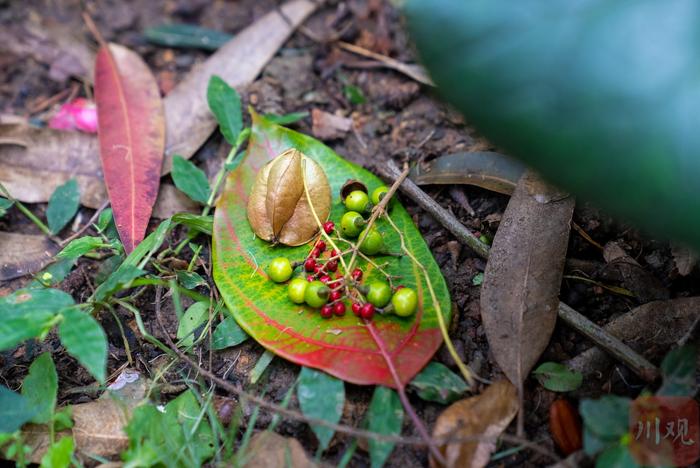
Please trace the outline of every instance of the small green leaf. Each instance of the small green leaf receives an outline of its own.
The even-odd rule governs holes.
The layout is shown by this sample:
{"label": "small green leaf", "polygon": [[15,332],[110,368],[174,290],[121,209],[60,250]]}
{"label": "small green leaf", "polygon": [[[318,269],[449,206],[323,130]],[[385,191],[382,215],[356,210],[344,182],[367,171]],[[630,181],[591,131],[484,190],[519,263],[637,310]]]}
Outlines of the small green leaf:
{"label": "small green leaf", "polygon": [[12,433],[19,429],[22,425],[31,420],[36,413],[37,409],[32,407],[29,401],[23,396],[12,391],[4,386],[0,385],[0,434],[7,433]]}
{"label": "small green leaf", "polygon": [[205,173],[190,161],[185,159],[178,155],[175,155],[173,161],[172,178],[177,188],[193,200],[201,203],[206,204],[209,198],[211,192],[208,180]]}
{"label": "small green leaf", "polygon": [[481,285],[483,282],[484,276],[483,272],[478,272],[472,279],[472,285],[475,286],[481,286]]}
{"label": "small green leaf", "polygon": [[131,265],[125,265],[126,261],[107,278],[107,280],[99,286],[95,292],[95,301],[103,301],[115,293],[127,287],[130,282],[146,273],[144,270]]}
{"label": "small green leaf", "polygon": [[58,328],[59,337],[69,354],[76,358],[100,383],[104,383],[106,376],[106,368],[108,349],[106,334],[99,323],[90,315],[75,308],[71,308],[63,312],[63,319]]}
{"label": "small green leaf", "polygon": [[271,351],[266,350],[259,358],[254,367],[251,371],[250,376],[250,380],[251,384],[256,384],[274,358],[275,356]]}
{"label": "small green leaf", "polygon": [[10,349],[28,339],[41,336],[51,328],[54,322],[55,315],[63,309],[70,307],[74,304],[73,298],[65,292],[55,289],[30,289],[26,290],[19,290],[14,293],[0,299],[0,342],[0,350]]}
{"label": "small green leaf", "polygon": [[218,31],[188,24],[164,24],[146,29],[143,34],[146,40],[154,44],[168,47],[181,48],[195,48],[204,50],[213,51],[220,47],[233,37],[232,35]]}
{"label": "small green leaf", "polygon": [[21,393],[31,407],[36,411],[31,421],[38,424],[48,423],[52,418],[57,399],[58,379],[55,367],[49,352],[40,355],[30,366],[28,374],[23,381]]}
{"label": "small green leaf", "polygon": [[[297,395],[302,412],[305,416],[324,420],[333,423],[338,423],[342,415],[345,398],[344,382],[323,372],[306,367],[302,367],[298,380]],[[334,430],[324,426],[310,425],[319,441],[320,450],[325,450],[333,436]]]}
{"label": "small green leaf", "polygon": [[307,110],[302,112],[294,112],[281,115],[268,113],[263,115],[266,119],[276,124],[281,125],[287,125],[291,124],[308,117],[309,113]]}
{"label": "small green leaf", "polygon": [[343,87],[343,91],[346,98],[351,104],[358,105],[363,104],[367,101],[362,91],[359,87],[352,85],[346,85]]}
{"label": "small green leaf", "polygon": [[41,460],[40,468],[67,468],[71,463],[71,459],[74,449],[74,442],[72,437],[63,437],[57,442],[51,445]]}
{"label": "small green leaf", "polygon": [[102,234],[104,234],[107,238],[117,240],[119,239],[118,231],[117,231],[113,216],[113,212],[111,208],[107,208],[101,212],[98,218],[98,222],[96,224],[98,231]]}
{"label": "small green leaf", "polygon": [[11,208],[14,203],[12,201],[2,197],[0,197],[0,217],[3,217],[10,208]]}
{"label": "small green leaf", "polygon": [[692,397],[697,391],[695,380],[697,352],[697,347],[690,345],[671,350],[665,357],[661,365],[663,377],[663,384],[656,394],[660,396],[688,396]]}
{"label": "small green leaf", "polygon": [[581,373],[576,371],[571,370],[562,364],[553,362],[545,362],[536,369],[531,372],[543,386],[550,391],[561,392],[566,392],[575,390],[580,387],[583,377]]}
{"label": "small green leaf", "polygon": [[611,395],[607,395],[597,400],[583,400],[580,404],[579,410],[583,420],[584,425],[588,428],[603,441],[614,441],[618,439],[628,432],[630,399]]}
{"label": "small green leaf", "polygon": [[105,246],[101,237],[84,236],[73,240],[62,249],[57,255],[57,257],[67,259],[76,259],[95,249],[100,248]]}
{"label": "small green leaf", "polygon": [[[376,386],[368,411],[368,430],[385,435],[400,435],[404,416],[404,412],[398,394],[393,390],[383,386]],[[381,442],[370,438],[369,443],[369,449],[371,464],[372,468],[381,468],[393,450],[395,442]]]}
{"label": "small green leaf", "polygon": [[177,271],[176,274],[178,281],[181,285],[187,289],[193,289],[200,286],[206,286],[208,285],[206,281],[202,276],[195,272],[190,272],[182,270],[183,271]]}
{"label": "small green leaf", "polygon": [[55,189],[49,200],[48,206],[46,212],[48,222],[48,226],[52,233],[57,234],[71,220],[78,210],[80,202],[80,193],[77,181],[74,177]]}
{"label": "small green leaf", "polygon": [[181,340],[180,344],[185,347],[189,347],[193,345],[195,338],[199,338],[199,336],[195,337],[194,332],[202,325],[207,322],[209,315],[209,302],[196,302],[189,307],[185,312],[179,324],[177,332],[177,338]]}
{"label": "small green leaf", "polygon": [[444,365],[436,362],[430,362],[409,384],[423,400],[436,402],[444,404],[448,404],[460,398],[468,389],[464,381],[456,374]]}
{"label": "small green leaf", "polygon": [[54,287],[56,286],[65,279],[72,269],[76,262],[76,259],[60,259],[47,267],[45,270],[37,274],[34,279],[27,287],[27,289],[40,289]]}
{"label": "small green leaf", "polygon": [[585,453],[590,456],[593,456],[602,451],[611,444],[611,440],[603,440],[588,427],[584,426],[583,431],[583,448]]}
{"label": "small green leaf", "polygon": [[171,219],[166,219],[149,235],[139,244],[134,249],[127,257],[117,271],[120,269],[138,265],[140,263],[145,263],[144,259],[147,259],[154,254],[157,249],[162,245],[169,230],[172,224]]}
{"label": "small green leaf", "polygon": [[641,465],[637,464],[632,457],[627,446],[619,445],[620,444],[610,447],[603,451],[596,461],[596,468],[637,468]]}
{"label": "small green leaf", "polygon": [[248,334],[240,327],[233,317],[228,316],[216,328],[212,337],[212,346],[214,350],[219,350],[238,345],[249,338]]}
{"label": "small green leaf", "polygon": [[242,128],[242,122],[241,103],[240,98],[236,90],[229,86],[223,79],[216,75],[212,75],[208,84],[207,95],[208,104],[218,123],[221,131],[228,143],[233,146],[235,145]]}
{"label": "small green leaf", "polygon": [[172,217],[172,221],[175,223],[184,225],[195,231],[211,236],[212,235],[213,217],[212,215],[203,216],[201,215],[196,215],[188,213],[178,213]]}

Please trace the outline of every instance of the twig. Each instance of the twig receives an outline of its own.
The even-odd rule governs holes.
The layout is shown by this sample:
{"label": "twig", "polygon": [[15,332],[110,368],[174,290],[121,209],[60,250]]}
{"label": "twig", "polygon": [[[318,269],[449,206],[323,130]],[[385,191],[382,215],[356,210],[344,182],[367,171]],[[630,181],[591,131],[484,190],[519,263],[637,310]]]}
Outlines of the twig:
{"label": "twig", "polygon": [[84,226],[75,233],[60,242],[59,245],[62,247],[69,243],[71,241],[80,236],[97,220],[99,216],[109,204],[109,200],[106,200],[97,210]]}
{"label": "twig", "polygon": [[435,85],[430,78],[424,68],[416,64],[407,64],[387,56],[376,53],[364,48],[351,44],[345,42],[339,41],[338,44],[341,48],[356,54],[376,60],[380,62],[387,67],[395,70],[421,83],[434,87]]}
{"label": "twig", "polygon": [[[659,370],[641,355],[572,308],[560,301],[558,313],[558,317],[579,333],[587,337],[602,349],[627,366],[644,380],[652,380],[659,374]],[[481,257],[487,260],[490,247],[480,241],[450,213],[442,207],[418,187],[409,179],[405,179],[401,185],[401,190],[438,221],[454,235],[458,240],[474,250]],[[378,171],[387,178],[392,180],[398,177],[399,171],[393,162],[389,161],[387,165],[378,167]]]}
{"label": "twig", "polygon": [[13,202],[22,213],[31,221],[51,240],[56,244],[60,245],[60,240],[54,236],[50,229],[25,206],[18,200],[12,196],[2,183],[0,183],[0,190],[9,200]]}

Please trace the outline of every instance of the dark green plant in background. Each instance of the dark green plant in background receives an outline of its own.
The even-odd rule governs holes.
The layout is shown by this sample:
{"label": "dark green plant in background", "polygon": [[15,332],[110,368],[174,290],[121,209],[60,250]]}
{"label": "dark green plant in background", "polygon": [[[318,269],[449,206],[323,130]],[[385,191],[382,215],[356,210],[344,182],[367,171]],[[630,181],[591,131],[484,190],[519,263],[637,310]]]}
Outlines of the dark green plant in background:
{"label": "dark green plant in background", "polygon": [[691,0],[654,1],[586,0],[571,2],[484,0],[409,0],[405,7],[409,27],[422,60],[438,86],[439,93],[458,108],[477,129],[495,143],[538,170],[551,181],[659,235],[686,241],[700,247],[700,131],[700,90],[698,40],[700,33],[700,4]]}

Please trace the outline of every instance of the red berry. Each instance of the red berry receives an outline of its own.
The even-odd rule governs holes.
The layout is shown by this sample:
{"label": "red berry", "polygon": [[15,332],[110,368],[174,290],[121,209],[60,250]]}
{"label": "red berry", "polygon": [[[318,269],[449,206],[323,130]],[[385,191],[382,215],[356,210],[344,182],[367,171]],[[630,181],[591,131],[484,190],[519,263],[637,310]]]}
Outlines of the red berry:
{"label": "red berry", "polygon": [[306,279],[307,279],[308,282],[311,282],[315,280],[315,277],[312,275],[308,275]]}
{"label": "red berry", "polygon": [[361,304],[354,302],[353,302],[351,306],[351,309],[355,315],[360,316],[361,308],[362,308]]}
{"label": "red berry", "polygon": [[326,243],[323,240],[319,240],[317,243],[315,248],[320,250],[318,251],[322,252],[325,251],[326,247]]}
{"label": "red berry", "polygon": [[[333,289],[341,289],[343,285],[343,281],[342,280],[340,281],[335,281],[329,286]],[[337,280],[337,277],[336,278]]]}
{"label": "red berry", "polygon": [[333,249],[330,252],[330,258],[333,258],[338,256],[338,254],[337,250]]}
{"label": "red berry", "polygon": [[312,258],[307,258],[305,262],[304,263],[304,269],[308,272],[314,271],[316,266],[317,266],[316,261]]}
{"label": "red berry", "polygon": [[311,257],[316,258],[321,254],[322,250],[317,247],[314,247],[310,254]]}
{"label": "red berry", "polygon": [[338,316],[342,316],[345,314],[346,308],[345,304],[341,302],[340,302],[333,304],[333,310],[334,314]]}
{"label": "red berry", "polygon": [[360,312],[360,316],[365,319],[369,320],[373,317],[375,310],[375,306],[370,303],[365,303],[361,308]]}
{"label": "red berry", "polygon": [[314,273],[318,274],[322,272],[324,267],[320,264],[316,264],[313,271],[314,271]]}
{"label": "red berry", "polygon": [[406,286],[402,285],[398,285],[397,287],[396,285],[395,291],[398,291],[404,288]]}
{"label": "red berry", "polygon": [[333,272],[337,271],[338,265],[338,261],[336,260],[329,260],[326,264],[326,269]]}
{"label": "red berry", "polygon": [[323,274],[318,280],[325,284],[331,281],[331,277],[327,275]]}
{"label": "red berry", "polygon": [[336,290],[332,290],[334,291],[331,291],[329,297],[329,301],[333,302],[339,300],[342,296],[342,295],[341,291]]}
{"label": "red berry", "polygon": [[325,318],[329,318],[332,317],[334,310],[332,305],[327,304],[322,307],[321,306],[320,313],[321,317]]}
{"label": "red berry", "polygon": [[323,224],[323,228],[326,234],[331,234],[333,231],[335,227],[335,226],[334,222],[330,221],[328,221]]}
{"label": "red berry", "polygon": [[357,269],[354,269],[351,275],[352,277],[355,281],[359,281],[362,279],[363,273],[359,268],[355,268]]}

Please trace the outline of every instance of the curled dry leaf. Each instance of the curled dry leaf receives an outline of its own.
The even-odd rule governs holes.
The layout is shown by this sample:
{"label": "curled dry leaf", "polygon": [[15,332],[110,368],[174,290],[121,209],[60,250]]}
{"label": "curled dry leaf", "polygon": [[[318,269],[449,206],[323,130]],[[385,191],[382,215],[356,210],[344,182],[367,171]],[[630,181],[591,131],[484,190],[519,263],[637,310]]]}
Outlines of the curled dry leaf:
{"label": "curled dry leaf", "polygon": [[[518,411],[518,401],[516,388],[509,381],[503,380],[494,383],[479,395],[458,401],[447,408],[438,418],[433,431],[433,438],[446,437],[466,437],[473,436],[474,440],[444,444],[440,449],[446,460],[448,467],[466,467],[479,468],[487,465],[491,454],[496,447],[496,438],[510,423]],[[439,466],[431,456],[430,463],[431,468]]]}
{"label": "curled dry leaf", "polygon": [[494,240],[485,271],[481,294],[481,313],[487,337],[496,360],[510,381],[517,385],[523,381],[547,345],[556,321],[559,301],[558,297],[562,278],[574,204],[574,199],[543,183],[536,174],[528,171],[521,178],[510,200]]}
{"label": "curled dry leaf", "polygon": [[0,250],[0,281],[8,280],[34,273],[40,270],[52,261],[53,256],[58,250],[56,246],[45,236],[41,235],[28,235],[4,232],[0,232],[0,244],[2,247]]}
{"label": "curled dry leaf", "polygon": [[255,435],[252,439],[246,453],[247,457],[245,465],[248,468],[286,467],[293,468],[312,468],[317,466],[313,461],[309,459],[301,445],[296,439],[284,437],[273,432],[265,431]]}
{"label": "curled dry leaf", "polygon": [[[320,221],[325,221],[330,213],[331,199],[330,185],[323,169],[314,161],[293,148],[282,153],[263,167],[258,174],[250,195],[247,209],[248,219],[255,234],[266,241],[293,246],[304,244],[312,238],[319,229],[311,209],[310,201]],[[308,200],[304,188],[305,179],[309,194]]]}

